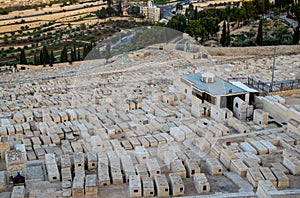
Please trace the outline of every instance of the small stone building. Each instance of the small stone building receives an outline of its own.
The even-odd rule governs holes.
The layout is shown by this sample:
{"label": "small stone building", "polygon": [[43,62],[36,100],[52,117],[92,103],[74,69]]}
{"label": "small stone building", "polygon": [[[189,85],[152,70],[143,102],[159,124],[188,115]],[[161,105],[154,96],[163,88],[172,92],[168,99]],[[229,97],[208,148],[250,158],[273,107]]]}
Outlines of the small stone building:
{"label": "small stone building", "polygon": [[169,186],[168,181],[166,176],[161,174],[158,174],[154,176],[155,187],[156,191],[156,195],[159,197],[168,197],[169,195]]}
{"label": "small stone building", "polygon": [[196,173],[193,178],[194,184],[196,189],[198,193],[209,193],[210,191],[210,185],[204,173]]}
{"label": "small stone building", "polygon": [[25,154],[18,150],[13,150],[15,151],[6,151],[5,156],[6,165],[6,169],[8,173],[8,177],[11,178],[11,176],[14,176],[18,174],[19,173],[24,176],[26,177],[26,173],[25,162],[27,161],[26,156]]}
{"label": "small stone building", "polygon": [[153,179],[149,177],[142,177],[142,187],[143,193],[141,194],[145,197],[147,197],[154,196],[155,192]]}
{"label": "small stone building", "polygon": [[142,187],[140,177],[137,175],[130,175],[129,178],[129,191],[130,197],[141,197],[142,195]]}
{"label": "small stone building", "polygon": [[173,196],[177,196],[184,195],[184,185],[183,180],[182,180],[180,175],[176,173],[170,173],[169,176],[169,180],[171,195]]}

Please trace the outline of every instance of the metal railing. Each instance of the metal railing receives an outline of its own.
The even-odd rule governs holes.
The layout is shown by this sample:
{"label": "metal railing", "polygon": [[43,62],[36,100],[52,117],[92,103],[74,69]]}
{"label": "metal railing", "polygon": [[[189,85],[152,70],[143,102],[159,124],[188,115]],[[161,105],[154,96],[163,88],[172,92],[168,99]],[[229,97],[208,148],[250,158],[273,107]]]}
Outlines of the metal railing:
{"label": "metal railing", "polygon": [[284,91],[300,89],[300,79],[291,80],[277,81],[273,82],[273,86],[271,82],[265,82],[249,77],[238,77],[236,78],[228,78],[228,81],[233,81],[231,80],[238,81],[239,81],[259,91],[267,93],[277,92]]}

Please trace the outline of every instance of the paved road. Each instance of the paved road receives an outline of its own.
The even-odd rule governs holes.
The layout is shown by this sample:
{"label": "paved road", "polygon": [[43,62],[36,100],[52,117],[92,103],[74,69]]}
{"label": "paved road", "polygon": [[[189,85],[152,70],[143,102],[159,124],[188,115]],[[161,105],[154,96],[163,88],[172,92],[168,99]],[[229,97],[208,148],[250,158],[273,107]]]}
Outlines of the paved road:
{"label": "paved road", "polygon": [[288,18],[287,19],[287,15],[280,15],[280,18],[284,20],[290,24],[293,28],[296,28],[298,26],[298,22],[295,20]]}
{"label": "paved road", "polygon": [[[175,9],[177,2],[176,4],[165,6],[161,6],[160,8],[162,9],[162,13],[164,18],[170,19],[175,15],[171,13],[173,12],[171,12],[174,7]],[[180,4],[182,5],[186,5],[189,4],[189,0],[181,0]]]}

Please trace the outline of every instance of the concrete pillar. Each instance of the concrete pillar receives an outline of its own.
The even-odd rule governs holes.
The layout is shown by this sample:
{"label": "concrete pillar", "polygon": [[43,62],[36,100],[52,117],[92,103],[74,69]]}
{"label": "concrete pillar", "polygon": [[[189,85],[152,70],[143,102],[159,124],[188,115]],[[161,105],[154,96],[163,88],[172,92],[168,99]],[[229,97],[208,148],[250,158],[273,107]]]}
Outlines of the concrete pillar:
{"label": "concrete pillar", "polygon": [[216,96],[216,106],[220,107],[221,103],[221,96]]}
{"label": "concrete pillar", "polygon": [[248,94],[245,94],[245,101],[247,105],[249,105],[250,99],[250,93],[246,93]]}

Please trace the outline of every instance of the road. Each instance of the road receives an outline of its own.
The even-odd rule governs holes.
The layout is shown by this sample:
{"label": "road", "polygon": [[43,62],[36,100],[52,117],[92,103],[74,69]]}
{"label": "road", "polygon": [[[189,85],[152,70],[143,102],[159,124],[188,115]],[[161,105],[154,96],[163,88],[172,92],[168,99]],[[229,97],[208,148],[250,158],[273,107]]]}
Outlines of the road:
{"label": "road", "polygon": [[[160,8],[162,9],[162,13],[163,17],[167,19],[171,19],[174,15],[173,13],[172,15],[172,8],[173,10],[176,6],[176,2],[175,4],[166,6],[161,6]],[[189,0],[181,0],[181,4],[180,2],[181,5],[185,5],[189,4]]]}
{"label": "road", "polygon": [[280,18],[284,20],[290,24],[293,28],[296,28],[298,26],[298,22],[295,20],[288,18],[287,19],[287,15],[280,15]]}

